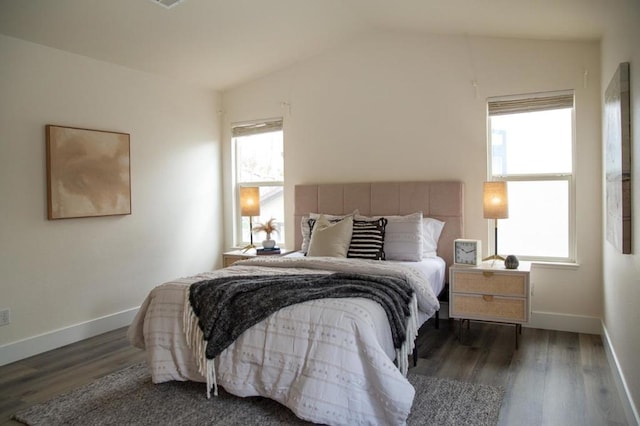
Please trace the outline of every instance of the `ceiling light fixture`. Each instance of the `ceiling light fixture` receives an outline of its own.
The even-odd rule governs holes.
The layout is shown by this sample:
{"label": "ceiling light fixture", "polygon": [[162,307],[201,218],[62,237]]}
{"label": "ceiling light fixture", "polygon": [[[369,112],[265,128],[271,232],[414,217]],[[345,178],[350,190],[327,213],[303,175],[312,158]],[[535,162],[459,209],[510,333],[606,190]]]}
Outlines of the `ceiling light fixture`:
{"label": "ceiling light fixture", "polygon": [[184,1],[185,0],[151,0],[152,2],[160,5],[168,9],[169,9]]}

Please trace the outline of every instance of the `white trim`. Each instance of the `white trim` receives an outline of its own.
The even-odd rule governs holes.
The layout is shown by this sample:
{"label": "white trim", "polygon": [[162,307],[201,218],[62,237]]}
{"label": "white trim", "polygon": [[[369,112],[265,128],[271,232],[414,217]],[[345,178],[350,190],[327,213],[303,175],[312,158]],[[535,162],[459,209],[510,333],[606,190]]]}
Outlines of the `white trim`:
{"label": "white trim", "polygon": [[630,425],[640,425],[640,414],[632,399],[629,389],[608,333],[604,322],[601,322],[601,334],[606,355],[607,355],[609,365],[617,387],[626,417],[627,421]]}
{"label": "white trim", "polygon": [[131,309],[127,310],[49,332],[0,346],[0,366],[4,365],[35,355],[73,343],[129,325],[133,320],[140,307],[136,307]]}
{"label": "white trim", "polygon": [[595,334],[599,335],[601,332],[601,319],[596,317],[537,311],[532,311],[529,323],[522,325],[526,327],[550,330],[565,331],[589,334]]}
{"label": "white trim", "polygon": [[[580,263],[568,262],[541,261],[535,260],[530,260],[532,264],[537,269],[563,270],[577,270],[581,267]],[[526,258],[522,260],[527,260]]]}
{"label": "white trim", "polygon": [[[521,253],[515,253],[522,259],[532,261],[571,263],[578,263],[577,256],[578,256],[576,235],[577,231],[576,200],[576,169],[577,161],[576,112],[575,89],[563,90],[491,97],[487,98],[486,122],[487,136],[487,144],[486,148],[487,158],[487,181],[502,180],[500,181],[515,182],[568,181],[568,252],[567,257],[554,258],[550,257],[531,256]],[[524,102],[541,98],[570,96],[574,99],[571,108],[571,171],[559,173],[539,173],[531,172],[519,175],[509,174],[503,175],[493,174],[493,131],[491,118],[500,114],[490,114],[490,103],[495,102],[520,100]],[[487,232],[489,245],[495,245],[496,236],[491,226],[491,221],[487,221]]]}

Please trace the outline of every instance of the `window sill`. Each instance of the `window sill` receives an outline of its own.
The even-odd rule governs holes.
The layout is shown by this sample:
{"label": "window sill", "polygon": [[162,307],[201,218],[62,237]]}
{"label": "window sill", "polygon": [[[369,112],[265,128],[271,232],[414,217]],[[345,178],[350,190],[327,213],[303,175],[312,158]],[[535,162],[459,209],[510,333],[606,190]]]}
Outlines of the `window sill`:
{"label": "window sill", "polygon": [[536,268],[549,269],[575,270],[579,269],[580,265],[579,263],[571,262],[563,262],[541,261],[531,261],[532,266],[535,266]]}

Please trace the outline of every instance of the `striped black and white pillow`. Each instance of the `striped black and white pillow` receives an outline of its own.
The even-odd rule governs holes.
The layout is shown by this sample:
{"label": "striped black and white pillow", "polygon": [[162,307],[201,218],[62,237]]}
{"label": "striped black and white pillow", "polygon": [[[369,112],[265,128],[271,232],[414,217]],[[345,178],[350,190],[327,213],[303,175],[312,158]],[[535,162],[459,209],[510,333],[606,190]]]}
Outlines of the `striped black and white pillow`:
{"label": "striped black and white pillow", "polygon": [[347,256],[349,258],[357,258],[379,260],[385,260],[384,243],[385,228],[388,220],[384,218],[370,221],[358,220],[354,220],[353,227],[352,237]]}

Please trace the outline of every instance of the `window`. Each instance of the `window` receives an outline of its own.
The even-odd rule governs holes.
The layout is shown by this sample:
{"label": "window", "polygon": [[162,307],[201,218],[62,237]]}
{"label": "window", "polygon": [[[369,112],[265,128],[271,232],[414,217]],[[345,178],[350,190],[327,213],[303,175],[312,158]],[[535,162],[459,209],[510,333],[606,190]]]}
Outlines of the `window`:
{"label": "window", "polygon": [[574,193],[573,110],[574,100],[572,92],[563,92],[488,100],[489,130],[489,180],[508,181],[509,218],[499,220],[498,247],[501,254],[513,254],[528,260],[575,261],[574,234]]}
{"label": "window", "polygon": [[[240,213],[239,187],[258,187],[260,194],[260,216],[251,218],[254,227],[258,222],[263,223],[274,217],[280,231],[271,237],[279,242],[284,241],[284,190],[283,130],[282,119],[239,124],[233,124],[232,129],[232,143],[234,155],[235,173],[235,198],[236,214],[235,239],[238,246],[247,244],[251,241],[249,217],[242,217]],[[262,235],[255,235],[254,240],[260,241],[266,236]]]}

